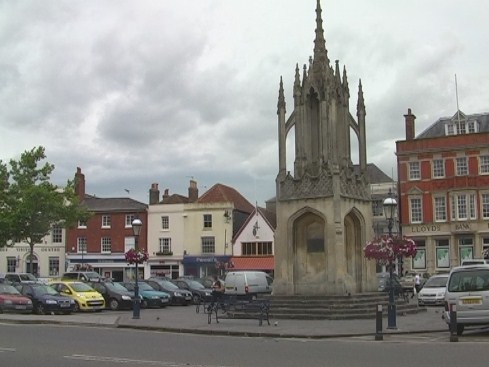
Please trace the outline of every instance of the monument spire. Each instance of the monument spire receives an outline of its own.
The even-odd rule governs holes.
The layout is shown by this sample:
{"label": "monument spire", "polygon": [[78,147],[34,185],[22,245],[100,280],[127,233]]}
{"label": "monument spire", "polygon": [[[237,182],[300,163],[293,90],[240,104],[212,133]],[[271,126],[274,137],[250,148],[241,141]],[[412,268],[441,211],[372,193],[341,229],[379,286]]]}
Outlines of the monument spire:
{"label": "monument spire", "polygon": [[321,14],[322,14],[322,8],[321,10],[320,0],[317,0],[316,15],[316,25],[314,45],[314,61],[320,61],[325,62],[328,66],[330,62],[327,55],[326,42],[324,36],[323,22]]}

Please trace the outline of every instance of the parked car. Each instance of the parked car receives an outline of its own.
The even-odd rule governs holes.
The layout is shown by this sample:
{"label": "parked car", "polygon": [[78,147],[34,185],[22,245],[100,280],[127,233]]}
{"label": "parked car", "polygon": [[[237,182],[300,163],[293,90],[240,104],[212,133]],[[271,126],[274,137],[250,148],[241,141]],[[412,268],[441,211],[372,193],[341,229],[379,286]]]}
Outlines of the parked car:
{"label": "parked car", "polygon": [[61,280],[70,280],[86,282],[93,281],[100,281],[102,280],[102,276],[96,272],[94,271],[76,271],[72,272],[66,272],[62,275]]}
{"label": "parked car", "polygon": [[260,294],[270,294],[272,291],[273,278],[265,272],[259,271],[233,271],[227,273],[225,279],[225,294],[229,294],[249,298],[255,298]]}
{"label": "parked car", "polygon": [[40,314],[60,313],[65,314],[69,314],[75,310],[75,301],[68,296],[62,295],[51,286],[43,284],[23,284],[20,288],[20,293],[29,298],[33,304],[33,309],[35,313]]}
{"label": "parked car", "polygon": [[89,285],[102,295],[105,301],[106,307],[112,310],[128,309],[132,309],[133,305],[133,300],[134,292],[129,291],[129,290],[119,283],[110,281],[101,281],[99,282],[93,281],[88,283]]}
{"label": "parked car", "polygon": [[[145,282],[141,281],[138,281],[138,292],[141,298],[141,306],[144,308],[160,308],[165,307],[170,304],[170,296],[167,292],[158,291]],[[122,282],[121,284],[126,288],[134,295],[135,282]]]}
{"label": "parked car", "polygon": [[191,292],[185,289],[180,288],[171,282],[169,279],[165,278],[152,277],[144,281],[155,289],[166,292],[170,295],[170,305],[189,305],[193,300],[193,296]]}
{"label": "parked car", "polygon": [[66,295],[75,301],[74,312],[82,311],[102,311],[105,307],[105,301],[102,295],[86,283],[78,281],[54,281],[49,284],[62,295]]}
{"label": "parked car", "polygon": [[180,278],[171,281],[177,286],[182,289],[186,289],[192,293],[193,301],[196,305],[202,301],[211,299],[212,293],[212,289],[204,287],[204,285],[196,280],[188,278]]}
{"label": "parked car", "polygon": [[33,305],[32,301],[28,298],[24,296],[13,286],[5,283],[0,283],[0,313],[7,312],[32,313]]}
{"label": "parked car", "polygon": [[419,289],[420,291],[423,287],[425,283],[430,276],[430,274],[423,272],[410,271],[400,278],[400,282],[402,286],[405,291],[411,291],[414,289],[416,281],[416,274],[420,274],[420,282]]}
{"label": "parked car", "polygon": [[12,283],[17,284],[23,284],[36,283],[38,280],[33,274],[29,273],[5,273],[4,278]]}
{"label": "parked car", "polygon": [[447,283],[448,279],[448,274],[438,274],[430,277],[426,282],[423,287],[417,295],[418,303],[420,306],[427,305],[444,305],[445,293]]}
{"label": "parked car", "polygon": [[448,280],[445,295],[445,309],[444,318],[448,325],[450,325],[450,309],[452,305],[456,305],[457,332],[458,336],[462,334],[466,326],[479,325],[489,325],[489,265],[484,264],[482,265],[471,265],[452,268]]}
{"label": "parked car", "polygon": [[[200,278],[196,278],[194,279],[204,285],[205,288],[207,288],[211,289],[214,282],[214,276],[208,276]],[[219,277],[219,281],[222,283],[220,284],[224,284],[224,280],[220,278]]]}

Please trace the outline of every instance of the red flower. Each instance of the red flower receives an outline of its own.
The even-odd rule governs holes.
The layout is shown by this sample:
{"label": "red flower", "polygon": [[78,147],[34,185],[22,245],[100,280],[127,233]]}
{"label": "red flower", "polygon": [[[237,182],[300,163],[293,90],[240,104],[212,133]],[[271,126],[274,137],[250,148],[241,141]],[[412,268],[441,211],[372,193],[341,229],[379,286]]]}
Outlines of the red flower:
{"label": "red flower", "polygon": [[380,264],[388,264],[394,261],[400,256],[405,257],[411,257],[415,255],[417,251],[415,242],[411,239],[403,236],[392,236],[384,235],[373,239],[364,246],[364,256],[368,259],[374,259]]}
{"label": "red flower", "polygon": [[140,250],[130,249],[125,254],[125,258],[128,264],[142,264],[143,262],[147,261],[149,257],[148,253],[144,250]]}

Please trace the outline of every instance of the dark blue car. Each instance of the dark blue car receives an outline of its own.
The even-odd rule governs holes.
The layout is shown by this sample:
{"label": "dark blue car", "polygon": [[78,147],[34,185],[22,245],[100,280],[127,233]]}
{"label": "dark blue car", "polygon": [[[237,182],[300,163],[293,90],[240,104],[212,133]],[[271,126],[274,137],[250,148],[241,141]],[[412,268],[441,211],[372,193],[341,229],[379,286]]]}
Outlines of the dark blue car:
{"label": "dark blue car", "polygon": [[62,295],[49,285],[41,284],[24,284],[20,286],[20,293],[32,300],[34,312],[38,314],[45,314],[56,313],[69,314],[74,311],[75,305],[75,301],[69,297]]}

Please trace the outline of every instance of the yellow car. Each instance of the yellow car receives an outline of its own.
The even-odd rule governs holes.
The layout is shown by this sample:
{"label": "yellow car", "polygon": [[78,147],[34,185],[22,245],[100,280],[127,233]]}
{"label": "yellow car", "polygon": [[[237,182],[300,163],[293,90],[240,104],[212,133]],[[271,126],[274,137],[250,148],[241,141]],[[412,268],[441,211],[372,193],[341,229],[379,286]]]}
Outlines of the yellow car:
{"label": "yellow car", "polygon": [[105,301],[102,295],[87,284],[79,281],[54,281],[49,283],[50,286],[57,290],[60,294],[68,296],[75,301],[75,305],[74,312],[83,311],[102,311],[105,307]]}

